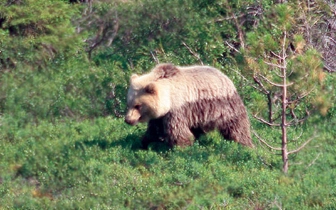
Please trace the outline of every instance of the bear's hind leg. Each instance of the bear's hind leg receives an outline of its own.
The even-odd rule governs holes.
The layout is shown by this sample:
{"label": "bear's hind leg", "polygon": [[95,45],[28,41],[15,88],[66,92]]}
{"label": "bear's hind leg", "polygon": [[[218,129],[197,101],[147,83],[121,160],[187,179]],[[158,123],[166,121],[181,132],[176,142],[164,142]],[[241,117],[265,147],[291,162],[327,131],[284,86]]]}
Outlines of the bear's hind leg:
{"label": "bear's hind leg", "polygon": [[225,128],[221,127],[223,128],[219,128],[220,133],[223,137],[225,140],[229,140],[231,141],[235,139],[232,137],[229,129]]}
{"label": "bear's hind leg", "polygon": [[235,120],[237,121],[232,121],[227,123],[223,123],[220,127],[219,125],[219,130],[222,136],[227,140],[232,140],[245,146],[251,147],[253,148],[254,146],[252,142],[250,134],[250,130],[248,121],[240,120]]}

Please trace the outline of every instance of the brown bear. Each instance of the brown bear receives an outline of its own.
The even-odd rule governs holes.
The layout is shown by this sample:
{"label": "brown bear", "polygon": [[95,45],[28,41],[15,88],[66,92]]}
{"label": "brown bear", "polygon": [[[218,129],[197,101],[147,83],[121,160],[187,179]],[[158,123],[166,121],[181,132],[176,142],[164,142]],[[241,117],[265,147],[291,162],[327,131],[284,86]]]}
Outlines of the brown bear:
{"label": "brown bear", "polygon": [[145,135],[142,140],[143,147],[147,148],[149,143],[156,141],[166,141],[171,147],[176,146],[185,146],[193,144],[194,139],[207,132],[218,129],[224,138],[228,140],[232,140],[246,146],[253,147],[250,134],[250,125],[245,107],[232,81],[225,75],[215,68],[207,66],[199,66],[181,67],[170,64],[159,64],[149,73],[139,76],[135,74],[131,76],[127,99],[127,104],[128,110],[124,121],[132,126],[140,122],[149,124]]}

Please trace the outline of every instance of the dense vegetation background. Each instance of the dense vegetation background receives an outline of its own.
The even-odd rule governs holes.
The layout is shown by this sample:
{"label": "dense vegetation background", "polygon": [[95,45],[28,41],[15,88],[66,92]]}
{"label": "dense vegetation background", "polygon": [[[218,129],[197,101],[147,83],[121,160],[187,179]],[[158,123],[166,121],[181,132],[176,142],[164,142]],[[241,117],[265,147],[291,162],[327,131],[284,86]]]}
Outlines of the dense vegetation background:
{"label": "dense vegetation background", "polygon": [[[256,1],[202,0],[170,1],[150,0],[129,1],[125,0],[78,1],[54,0],[0,0],[0,209],[336,209],[336,107],[335,75],[336,67],[336,3],[328,0]],[[256,148],[252,150],[224,140],[215,132],[203,137],[191,147],[170,150],[161,144],[153,144],[149,151],[140,150],[140,138],[146,129],[145,125],[131,127],[125,124],[122,118],[125,112],[125,97],[130,74],[146,72],[159,62],[171,62],[178,65],[211,65],[220,69],[232,79],[244,100],[252,122],[253,138]],[[289,173],[282,172],[283,162],[278,148],[282,141],[282,131],[277,127],[284,113],[289,121],[287,134],[289,150],[298,152],[289,155]],[[288,93],[285,113],[281,112],[282,82],[284,78],[288,79]],[[285,77],[280,73],[284,68],[289,73]]]}

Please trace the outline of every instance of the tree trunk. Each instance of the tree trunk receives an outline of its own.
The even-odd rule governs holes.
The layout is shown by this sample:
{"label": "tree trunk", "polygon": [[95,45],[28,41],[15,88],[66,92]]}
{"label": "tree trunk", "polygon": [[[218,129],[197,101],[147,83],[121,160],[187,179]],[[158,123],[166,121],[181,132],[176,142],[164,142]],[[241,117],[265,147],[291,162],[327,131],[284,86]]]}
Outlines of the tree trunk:
{"label": "tree trunk", "polygon": [[272,107],[272,93],[270,90],[268,94],[267,93],[268,103],[268,112],[269,110],[268,116],[269,114],[268,118],[270,119],[268,119],[269,123],[273,124],[271,123],[273,123],[273,119],[272,112],[273,112]]}
{"label": "tree trunk", "polygon": [[287,173],[288,169],[288,155],[287,142],[286,117],[286,101],[287,93],[286,78],[284,77],[283,95],[282,102],[282,121],[281,125],[282,133],[282,153],[283,165],[283,169],[284,173]]}
{"label": "tree trunk", "polygon": [[282,52],[283,53],[282,56],[281,60],[282,64],[283,87],[282,88],[283,92],[282,97],[282,120],[281,124],[282,134],[282,150],[283,168],[283,172],[286,173],[288,172],[288,157],[287,138],[287,125],[286,118],[287,98],[287,82],[286,77],[287,77],[286,73],[287,69],[286,56],[285,46],[286,38],[286,32],[284,32],[284,36]]}

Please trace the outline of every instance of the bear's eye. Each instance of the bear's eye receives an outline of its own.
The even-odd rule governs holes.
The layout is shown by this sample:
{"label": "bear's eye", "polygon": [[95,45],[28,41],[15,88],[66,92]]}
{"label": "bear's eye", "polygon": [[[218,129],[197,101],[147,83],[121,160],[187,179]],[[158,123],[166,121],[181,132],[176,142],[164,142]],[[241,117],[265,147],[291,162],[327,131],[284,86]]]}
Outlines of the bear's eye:
{"label": "bear's eye", "polygon": [[138,110],[142,107],[139,105],[135,105],[134,108]]}

